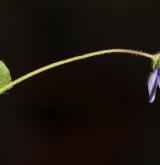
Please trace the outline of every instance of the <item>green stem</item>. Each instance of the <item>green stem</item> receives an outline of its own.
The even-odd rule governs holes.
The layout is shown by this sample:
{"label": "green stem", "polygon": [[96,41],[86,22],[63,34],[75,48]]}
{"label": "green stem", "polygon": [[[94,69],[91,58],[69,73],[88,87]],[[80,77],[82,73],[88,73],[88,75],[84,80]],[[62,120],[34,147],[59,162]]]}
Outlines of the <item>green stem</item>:
{"label": "green stem", "polygon": [[43,72],[56,67],[59,66],[76,61],[88,58],[95,56],[107,54],[116,53],[126,53],[128,54],[141,56],[146,58],[150,58],[150,59],[154,60],[154,57],[156,56],[153,56],[150,54],[143,52],[134,50],[120,49],[108,49],[110,50],[96,51],[98,52],[89,53],[84,55],[78,56],[63,60],[56,62],[40,68],[21,77],[13,81],[7,85],[1,88],[0,89],[0,94],[1,94],[7,91],[13,87],[14,86],[24,81],[25,80],[30,78]]}

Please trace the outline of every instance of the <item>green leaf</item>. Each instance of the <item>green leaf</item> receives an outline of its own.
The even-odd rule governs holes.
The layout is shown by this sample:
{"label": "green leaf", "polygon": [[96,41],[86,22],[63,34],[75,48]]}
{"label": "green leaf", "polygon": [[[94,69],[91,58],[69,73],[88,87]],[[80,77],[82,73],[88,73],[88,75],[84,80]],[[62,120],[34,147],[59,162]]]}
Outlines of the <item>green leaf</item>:
{"label": "green leaf", "polygon": [[9,69],[8,69],[4,63],[4,61],[3,63],[0,59],[0,88],[1,88],[5,86],[11,82],[12,82],[12,80]]}

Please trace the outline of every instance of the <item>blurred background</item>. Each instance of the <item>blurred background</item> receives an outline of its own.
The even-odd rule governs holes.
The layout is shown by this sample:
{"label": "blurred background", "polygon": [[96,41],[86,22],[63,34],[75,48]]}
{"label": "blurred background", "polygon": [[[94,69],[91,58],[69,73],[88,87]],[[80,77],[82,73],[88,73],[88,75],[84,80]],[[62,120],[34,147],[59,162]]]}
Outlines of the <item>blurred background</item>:
{"label": "blurred background", "polygon": [[[0,138],[1,152],[0,164],[5,165],[87,165],[103,165],[107,164],[115,165],[119,164],[128,165],[140,165],[155,164],[155,162],[160,161],[160,128],[160,93],[158,90],[156,101],[152,104],[148,104],[148,99],[147,84],[148,76],[151,71],[151,64],[149,60],[139,57],[135,57],[115,54],[111,56],[107,56],[96,57],[66,65],[49,71],[24,82],[13,89],[6,94],[0,96],[0,118],[1,134]],[[16,0],[0,0],[0,59],[3,60],[10,69],[13,79],[40,67],[59,60],[91,52],[112,48],[122,48],[140,50],[150,53],[157,53],[160,49],[160,1],[156,0],[62,0],[30,0],[26,1]]]}

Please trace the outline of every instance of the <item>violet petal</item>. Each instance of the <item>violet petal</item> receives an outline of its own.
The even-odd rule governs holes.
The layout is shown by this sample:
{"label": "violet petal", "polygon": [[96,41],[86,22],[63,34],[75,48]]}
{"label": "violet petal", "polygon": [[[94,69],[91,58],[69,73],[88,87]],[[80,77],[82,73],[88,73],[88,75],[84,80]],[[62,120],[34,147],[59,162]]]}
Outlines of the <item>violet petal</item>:
{"label": "violet petal", "polygon": [[160,67],[158,70],[158,85],[160,89]]}
{"label": "violet petal", "polygon": [[149,99],[149,103],[152,103],[155,99],[156,92],[157,86],[159,82],[159,78],[158,71],[159,73],[159,68],[156,69],[156,70],[152,72],[149,78],[148,85]]}

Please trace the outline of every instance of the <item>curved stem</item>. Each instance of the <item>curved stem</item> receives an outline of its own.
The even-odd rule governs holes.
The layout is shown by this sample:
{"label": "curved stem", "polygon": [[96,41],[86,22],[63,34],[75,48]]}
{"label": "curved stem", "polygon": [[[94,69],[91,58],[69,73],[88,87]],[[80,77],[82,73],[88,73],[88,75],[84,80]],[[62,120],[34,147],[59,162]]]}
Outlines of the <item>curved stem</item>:
{"label": "curved stem", "polygon": [[150,58],[150,59],[154,60],[154,56],[153,56],[150,54],[143,52],[134,50],[120,49],[109,49],[107,50],[99,51],[82,55],[59,61],[48,65],[40,68],[25,75],[13,81],[7,85],[1,88],[0,89],[0,94],[1,94],[7,91],[13,87],[14,86],[24,81],[25,80],[30,78],[43,72],[56,67],[59,66],[76,61],[92,57],[100,55],[102,55],[114,53],[125,53],[133,55],[141,56],[146,58]]}

